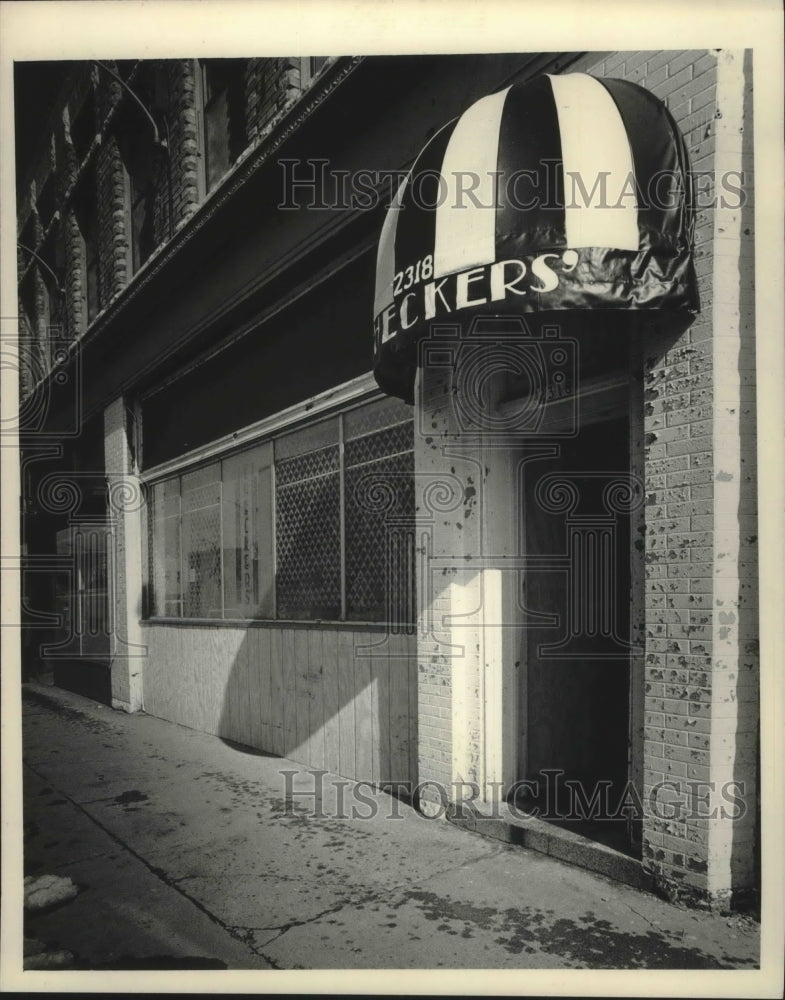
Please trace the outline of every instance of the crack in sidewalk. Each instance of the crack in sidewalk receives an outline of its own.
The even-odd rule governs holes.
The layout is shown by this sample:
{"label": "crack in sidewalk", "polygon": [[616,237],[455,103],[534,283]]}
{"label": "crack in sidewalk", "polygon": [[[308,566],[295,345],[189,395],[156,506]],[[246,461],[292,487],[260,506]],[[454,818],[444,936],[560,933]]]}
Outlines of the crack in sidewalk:
{"label": "crack in sidewalk", "polygon": [[[300,920],[293,920],[279,926],[263,927],[242,927],[249,937],[251,932],[269,930],[279,932],[258,945],[258,954],[271,963],[276,962],[264,950],[279,940],[291,929],[314,923],[325,917],[339,912],[349,906],[355,906],[360,903],[382,902],[393,894],[401,892],[410,887],[410,882],[402,882],[394,885],[346,899],[306,919]],[[462,863],[460,869],[476,864],[490,857],[496,857],[507,849],[502,845],[491,852],[476,856]],[[426,879],[432,879],[456,870],[453,865],[432,873]],[[422,885],[426,884],[428,880],[423,880]],[[252,947],[250,940],[246,942]],[[279,876],[269,876],[275,879]],[[290,879],[286,875],[283,879]],[[276,963],[275,968],[280,968]]]}
{"label": "crack in sidewalk", "polygon": [[[294,928],[314,923],[326,916],[337,913],[349,906],[355,906],[359,903],[365,903],[379,900],[377,894],[368,894],[346,899],[306,919],[290,921],[277,927],[265,928],[245,928],[248,932],[256,930],[279,930],[277,934],[258,947],[265,948],[277,941],[290,930]],[[261,949],[258,953],[268,961],[272,961]]]}

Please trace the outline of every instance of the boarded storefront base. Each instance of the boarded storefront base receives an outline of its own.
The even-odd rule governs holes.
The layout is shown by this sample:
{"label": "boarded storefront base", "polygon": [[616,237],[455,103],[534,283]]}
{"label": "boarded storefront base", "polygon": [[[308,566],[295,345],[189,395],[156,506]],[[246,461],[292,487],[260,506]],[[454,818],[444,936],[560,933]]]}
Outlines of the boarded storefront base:
{"label": "boarded storefront base", "polygon": [[359,781],[412,783],[417,782],[417,690],[415,636],[386,636],[384,632],[307,627],[210,626],[151,624],[142,629],[148,652],[144,674],[144,704],[145,712],[237,743]]}

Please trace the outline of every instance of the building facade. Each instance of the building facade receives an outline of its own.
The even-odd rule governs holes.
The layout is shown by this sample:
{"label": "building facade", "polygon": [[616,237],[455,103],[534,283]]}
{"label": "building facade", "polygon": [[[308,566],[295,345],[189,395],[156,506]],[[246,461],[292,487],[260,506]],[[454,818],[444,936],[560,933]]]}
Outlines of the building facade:
{"label": "building facade", "polygon": [[[724,908],[755,893],[758,698],[751,63],[743,51],[671,51],[420,57],[232,59],[78,63],[65,74],[19,192],[19,305],[21,346],[25,645],[27,674],[52,668],[55,681],[127,710],[152,714],[354,780],[389,786],[432,814],[472,797],[474,816],[498,804],[516,815],[553,797],[554,823],[582,817],[579,830],[631,856],[647,879],[673,896]],[[689,310],[604,313],[580,308],[520,317],[506,307],[431,325],[405,371],[409,393],[373,377],[377,279],[397,192],[428,142],[482,97],[543,78],[635,83],[666,109],[690,163],[689,261],[697,298]],[[482,362],[479,373],[456,362],[466,344]],[[431,277],[423,257],[412,288]],[[593,814],[597,794],[610,802],[606,815]],[[489,378],[489,356],[505,377]]]}

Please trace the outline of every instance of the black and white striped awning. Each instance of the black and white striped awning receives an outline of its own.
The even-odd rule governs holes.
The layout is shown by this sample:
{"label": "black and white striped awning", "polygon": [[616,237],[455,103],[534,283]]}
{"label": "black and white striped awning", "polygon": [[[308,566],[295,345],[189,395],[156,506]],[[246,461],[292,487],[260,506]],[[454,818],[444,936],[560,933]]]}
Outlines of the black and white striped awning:
{"label": "black and white striped awning", "polygon": [[436,324],[458,320],[479,312],[502,314],[584,309],[696,311],[698,304],[692,257],[693,218],[689,167],[685,143],[665,106],[646,89],[628,82],[576,73],[536,78],[482,98],[435,134],[423,149],[399,189],[385,219],[378,248],[374,314],[374,366],[378,384],[388,393],[411,399],[417,342]]}

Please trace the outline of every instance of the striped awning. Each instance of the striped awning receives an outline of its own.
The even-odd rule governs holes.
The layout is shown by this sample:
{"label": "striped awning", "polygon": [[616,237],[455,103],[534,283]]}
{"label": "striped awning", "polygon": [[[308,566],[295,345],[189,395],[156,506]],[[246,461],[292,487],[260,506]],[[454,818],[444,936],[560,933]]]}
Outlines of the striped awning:
{"label": "striped awning", "polygon": [[576,309],[697,311],[698,301],[692,258],[693,217],[689,165],[684,141],[666,107],[646,89],[630,82],[573,74],[543,76],[482,98],[432,136],[400,186],[385,219],[378,248],[374,313],[374,369],[379,386],[390,394],[412,399],[417,343],[437,324],[460,322],[472,314],[538,313]]}

